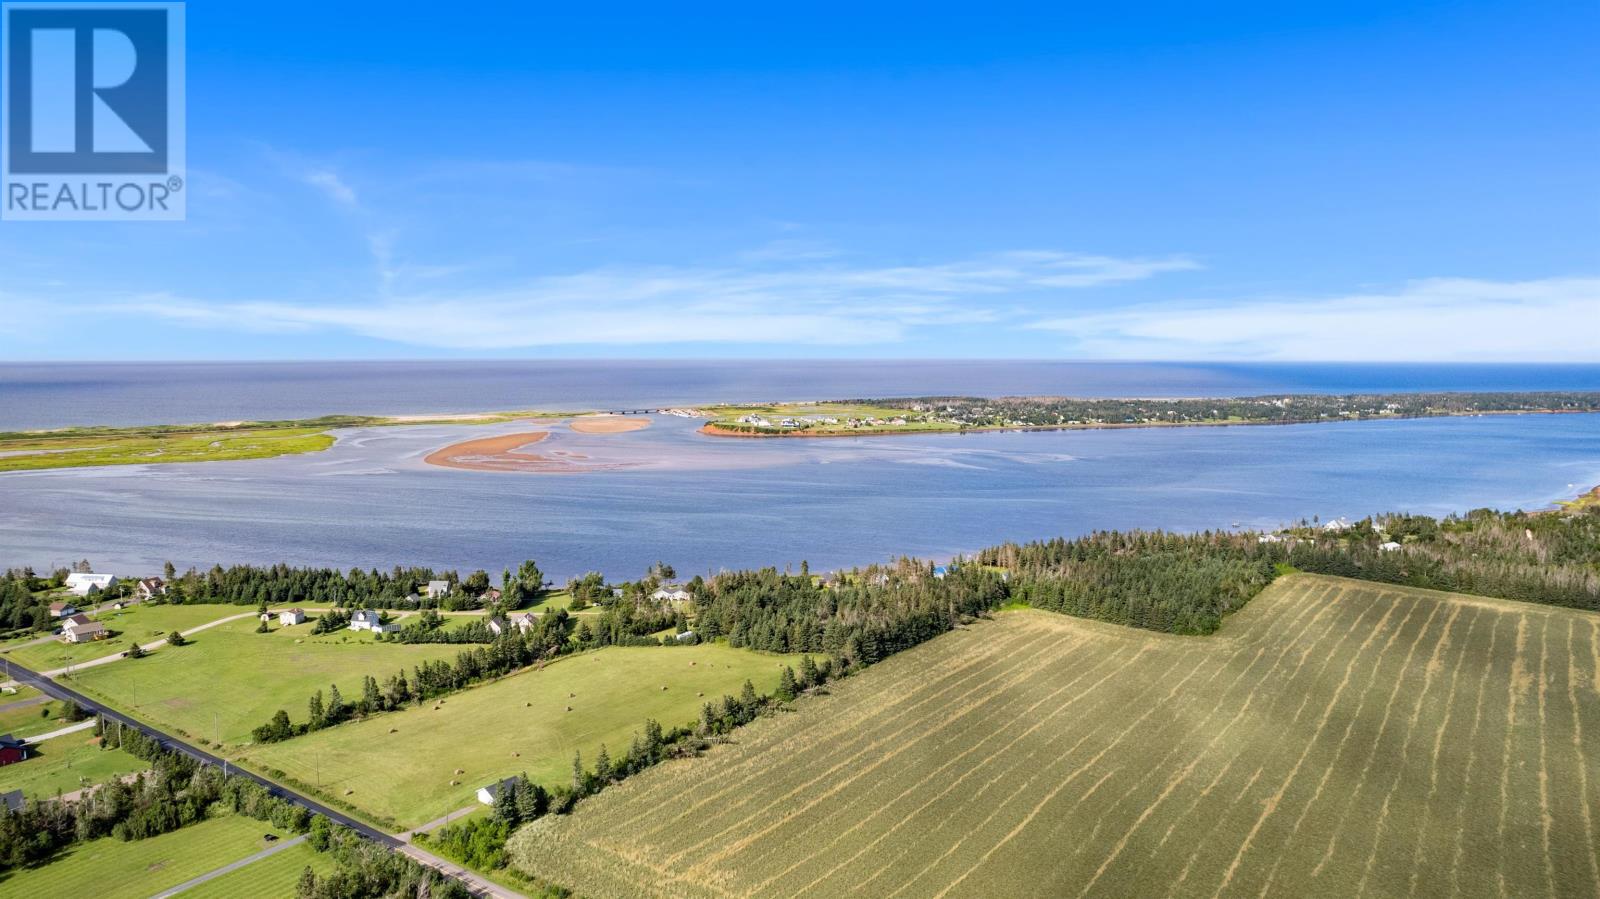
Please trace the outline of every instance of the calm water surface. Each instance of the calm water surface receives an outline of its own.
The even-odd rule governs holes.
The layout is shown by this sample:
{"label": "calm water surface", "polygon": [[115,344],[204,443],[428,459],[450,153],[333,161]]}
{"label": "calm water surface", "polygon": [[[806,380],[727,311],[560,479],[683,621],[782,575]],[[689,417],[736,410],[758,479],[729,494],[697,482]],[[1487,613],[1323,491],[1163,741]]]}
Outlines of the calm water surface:
{"label": "calm water surface", "polygon": [[1077,534],[1100,528],[1269,526],[1314,515],[1354,517],[1389,509],[1440,514],[1482,506],[1537,508],[1600,482],[1600,415],[1471,418],[1285,426],[907,436],[849,439],[744,441],[703,437],[693,421],[659,416],[650,430],[618,435],[576,435],[562,428],[539,446],[629,467],[579,474],[520,474],[442,469],[419,461],[431,449],[496,430],[440,426],[348,430],[326,454],[256,461],[0,474],[0,564],[51,565],[87,557],[102,571],[148,572],[169,558],[181,567],[236,562],[379,566],[408,563],[492,571],[529,557],[560,578],[592,569],[630,578],[658,559],[692,575],[728,567],[811,564],[819,570],[884,560],[903,554],[940,558],[1000,542]]}

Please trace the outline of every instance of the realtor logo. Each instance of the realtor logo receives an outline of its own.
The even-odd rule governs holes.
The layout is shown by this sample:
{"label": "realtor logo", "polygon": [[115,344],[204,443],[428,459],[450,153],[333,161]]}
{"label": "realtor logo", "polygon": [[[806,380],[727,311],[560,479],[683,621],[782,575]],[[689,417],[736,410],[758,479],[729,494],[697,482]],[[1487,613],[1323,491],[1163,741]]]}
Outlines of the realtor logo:
{"label": "realtor logo", "polygon": [[184,76],[184,4],[179,2],[141,3],[0,2],[0,99],[5,109],[0,117],[0,181],[4,181],[0,217],[9,220],[177,220],[185,217]]}

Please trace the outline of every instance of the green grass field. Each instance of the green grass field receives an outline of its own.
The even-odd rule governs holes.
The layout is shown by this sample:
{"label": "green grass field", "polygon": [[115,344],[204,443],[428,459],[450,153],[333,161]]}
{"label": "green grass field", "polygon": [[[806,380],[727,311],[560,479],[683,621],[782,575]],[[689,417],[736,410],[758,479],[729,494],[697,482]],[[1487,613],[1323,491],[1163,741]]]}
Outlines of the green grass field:
{"label": "green grass field", "polygon": [[760,720],[706,758],[669,763],[586,801],[572,817],[543,819],[514,835],[511,852],[519,867],[593,897],[864,896],[868,897],[1387,896],[1577,897],[1600,892],[1600,614],[1297,575],[1271,586],[1209,638],[1173,637],[1030,611],[1006,613],[907,652],[800,703],[797,712]]}
{"label": "green grass field", "polygon": [[86,786],[106,782],[118,776],[147,769],[148,764],[121,750],[101,750],[95,741],[91,729],[50,739],[35,746],[35,755],[27,760],[0,768],[0,793],[20,788],[30,798],[41,799],[52,798],[58,793],[72,792]]}
{"label": "green grass field", "polygon": [[334,866],[331,856],[315,851],[305,844],[301,843],[206,882],[180,894],[187,899],[282,899],[295,895],[297,882],[304,868],[310,866],[319,876],[331,872]]}
{"label": "green grass field", "polygon": [[0,735],[9,734],[19,738],[47,732],[66,726],[72,723],[61,718],[63,707],[62,703],[53,700],[44,703],[10,708],[4,707],[10,703],[0,702]]}
{"label": "green grass field", "polygon": [[[224,815],[148,839],[125,842],[109,837],[74,845],[57,858],[40,867],[0,874],[0,897],[94,897],[98,899],[143,899],[272,845],[263,839],[265,833],[286,834],[266,823],[235,815]],[[293,895],[292,889],[271,895]]]}
{"label": "green grass field", "polygon": [[436,710],[434,703],[248,750],[248,761],[260,770],[281,770],[303,785],[320,786],[325,794],[406,826],[417,826],[473,803],[475,790],[489,782],[524,771],[531,777],[551,785],[568,782],[575,750],[591,760],[602,742],[616,758],[625,752],[633,734],[650,717],[669,727],[693,723],[703,702],[738,692],[747,678],[763,693],[776,688],[781,664],[797,665],[799,657],[762,654],[714,644],[679,647],[612,647],[559,660],[541,670],[525,672],[445,698]]}
{"label": "green grass field", "polygon": [[363,676],[370,675],[382,679],[427,659],[453,659],[462,647],[444,644],[411,645],[375,642],[371,635],[341,631],[317,637],[311,636],[312,622],[266,634],[253,633],[258,622],[252,617],[197,633],[188,646],[160,648],[141,659],[127,659],[74,673],[66,682],[83,692],[150,723],[175,729],[196,739],[236,744],[250,740],[250,730],[267,722],[278,709],[286,709],[294,720],[304,721],[309,695],[336,682],[347,699],[358,698]]}
{"label": "green grass field", "polygon": [[160,639],[173,630],[185,630],[220,619],[254,611],[250,606],[219,604],[188,605],[168,604],[155,605],[137,604],[121,610],[108,610],[92,616],[118,634],[105,640],[82,644],[66,644],[55,639],[29,646],[0,647],[8,658],[37,671],[57,669],[125,651],[132,642],[146,644]]}

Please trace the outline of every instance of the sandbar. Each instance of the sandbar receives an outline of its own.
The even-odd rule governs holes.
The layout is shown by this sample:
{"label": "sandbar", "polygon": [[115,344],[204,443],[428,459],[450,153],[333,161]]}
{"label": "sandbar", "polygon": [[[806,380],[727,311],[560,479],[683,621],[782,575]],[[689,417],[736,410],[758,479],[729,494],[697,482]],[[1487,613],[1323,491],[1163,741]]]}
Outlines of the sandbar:
{"label": "sandbar", "polygon": [[599,416],[586,416],[574,419],[569,426],[574,431],[587,434],[611,434],[638,431],[650,427],[650,419],[643,417],[626,417],[615,415],[603,415]]}
{"label": "sandbar", "polygon": [[516,451],[521,448],[541,441],[550,435],[548,431],[538,431],[469,440],[454,444],[432,452],[424,458],[424,462],[438,466],[470,470],[491,471],[534,471],[558,469],[564,467],[562,463],[537,454]]}

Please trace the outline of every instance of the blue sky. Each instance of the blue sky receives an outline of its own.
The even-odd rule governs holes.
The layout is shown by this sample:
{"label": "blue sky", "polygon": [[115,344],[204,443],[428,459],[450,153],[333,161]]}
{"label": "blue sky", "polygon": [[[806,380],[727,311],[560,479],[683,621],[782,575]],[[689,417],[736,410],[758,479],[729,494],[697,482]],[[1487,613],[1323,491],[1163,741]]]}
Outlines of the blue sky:
{"label": "blue sky", "polygon": [[571,356],[1600,361],[1600,6],[1591,2],[1061,5],[817,5],[777,13],[749,4],[670,11],[667,4],[587,5],[582,13],[547,5],[203,2],[188,5],[188,221],[183,223],[0,223],[0,359],[554,358]]}

